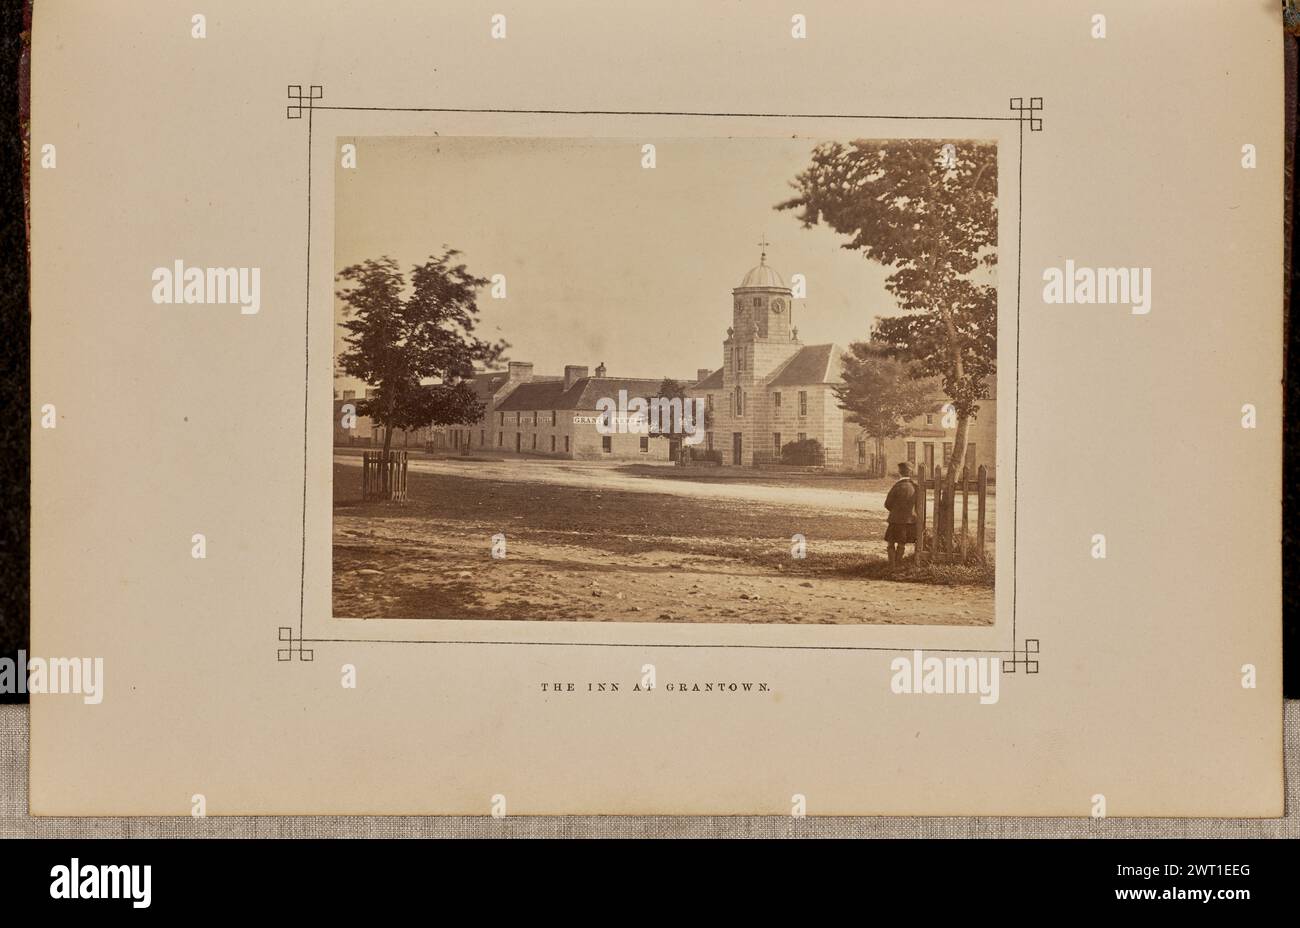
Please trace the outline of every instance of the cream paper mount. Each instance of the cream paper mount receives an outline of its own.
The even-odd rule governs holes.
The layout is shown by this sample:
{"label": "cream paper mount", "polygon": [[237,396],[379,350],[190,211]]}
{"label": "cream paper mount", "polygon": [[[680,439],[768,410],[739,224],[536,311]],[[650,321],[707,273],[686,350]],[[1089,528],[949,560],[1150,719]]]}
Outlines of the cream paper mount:
{"label": "cream paper mount", "polygon": [[[895,7],[639,4],[599,12],[567,2],[505,12],[482,4],[390,4],[382,14],[333,3],[250,10],[146,2],[118,12],[66,1],[36,8],[32,53],[33,656],[102,658],[101,700],[49,692],[32,695],[31,811],[43,815],[288,813],[1269,816],[1282,814],[1280,647],[1281,26],[1276,11],[1182,7],[1175,41],[1165,4],[1138,3],[1104,14],[1078,4],[1008,3],[955,20]],[[873,314],[896,319],[880,272],[772,206],[792,191],[754,194],[763,219],[718,237],[699,203],[730,219],[729,180],[780,165],[784,145],[867,140],[996,147],[996,418],[988,552],[997,582],[943,590],[882,575],[885,485],[804,486],[813,476],[669,478],[670,462],[584,460],[575,422],[572,457],[550,459],[539,396],[662,378],[653,344],[597,335],[584,280],[548,270],[615,253],[622,237],[645,249],[709,238],[649,282],[683,298],[607,300],[609,320],[660,313],[666,327],[708,315],[707,340],[684,339],[661,358],[709,377],[684,377],[701,396],[719,371],[714,422],[775,415],[772,392],[815,405],[827,381],[774,389],[760,366],[787,334],[771,313],[789,281],[741,277],[760,234],[805,264],[868,292]],[[499,228],[533,226],[480,179],[503,157],[578,162],[599,197],[542,215],[565,233],[519,242],[507,311],[481,296],[485,327],[513,324],[511,359],[537,368],[486,392],[485,418],[427,433],[406,455],[403,502],[363,499],[364,448],[342,443],[323,424],[364,392],[341,381],[343,269],[428,225],[431,251],[467,238],[464,261],[486,277],[506,258]],[[681,533],[591,528],[596,495],[678,514],[690,503],[727,526],[691,549]],[[212,305],[153,298],[157,269],[256,268],[258,293]],[[997,694],[926,692],[924,658],[998,658]],[[806,427],[715,429],[715,450],[758,472]],[[1080,301],[1078,269],[1142,269],[1146,306]],[[947,429],[919,421],[886,460],[942,464]],[[791,300],[806,332],[834,348],[851,303],[828,294],[825,311]],[[718,602],[632,615],[636,589],[651,599],[684,579]],[[782,505],[811,556],[778,562],[771,555]],[[489,532],[462,508],[479,497],[521,518]],[[380,172],[429,179],[403,196],[365,188]],[[477,192],[483,222],[445,227],[466,209],[443,186]],[[601,213],[634,183],[654,183],[636,212]],[[608,153],[627,147],[629,179],[605,185]],[[587,545],[613,565],[592,596]],[[555,515],[579,491],[591,498],[567,529]],[[615,376],[563,371],[569,360],[606,364]],[[860,450],[843,441],[836,471],[854,472]],[[677,230],[655,205],[693,217]],[[573,300],[524,299],[567,286]],[[403,273],[428,255],[399,253]]]}

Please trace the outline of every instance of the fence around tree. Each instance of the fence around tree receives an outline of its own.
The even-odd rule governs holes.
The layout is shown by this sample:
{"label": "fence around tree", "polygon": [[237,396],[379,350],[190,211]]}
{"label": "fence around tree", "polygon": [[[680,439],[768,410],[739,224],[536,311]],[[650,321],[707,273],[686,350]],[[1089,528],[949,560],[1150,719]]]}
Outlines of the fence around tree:
{"label": "fence around tree", "polygon": [[388,500],[402,502],[407,500],[408,455],[406,451],[379,451],[363,453],[362,476],[363,500]]}
{"label": "fence around tree", "polygon": [[[922,464],[917,469],[916,521],[917,525],[916,553],[918,563],[967,563],[973,561],[983,563],[987,561],[986,524],[988,492],[987,466],[981,464],[973,476],[967,467],[949,488],[943,466],[934,464],[930,474]],[[960,504],[960,528],[956,524],[958,506]],[[974,502],[974,528],[970,525]]]}

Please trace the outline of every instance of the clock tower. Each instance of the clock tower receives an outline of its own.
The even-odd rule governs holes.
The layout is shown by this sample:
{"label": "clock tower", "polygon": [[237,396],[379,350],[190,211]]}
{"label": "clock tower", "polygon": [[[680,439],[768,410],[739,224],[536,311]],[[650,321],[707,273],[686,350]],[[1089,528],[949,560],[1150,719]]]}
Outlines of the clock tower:
{"label": "clock tower", "polygon": [[733,289],[733,322],[724,346],[727,380],[732,383],[752,382],[763,379],[800,347],[792,325],[792,293],[777,272],[766,263],[766,243],[765,239],[759,243],[761,248],[760,263],[746,273],[739,286]]}

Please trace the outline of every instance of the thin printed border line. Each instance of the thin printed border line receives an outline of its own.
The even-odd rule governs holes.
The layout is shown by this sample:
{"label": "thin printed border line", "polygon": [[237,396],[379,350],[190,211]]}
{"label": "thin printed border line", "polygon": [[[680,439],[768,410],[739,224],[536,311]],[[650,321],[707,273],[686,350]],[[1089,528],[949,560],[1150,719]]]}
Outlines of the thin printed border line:
{"label": "thin printed border line", "polygon": [[1027,663],[1029,651],[1019,652],[1016,647],[1018,591],[1018,452],[1020,381],[1020,332],[1022,295],[1024,122],[1034,119],[1036,110],[1026,108],[1011,116],[951,116],[663,111],[432,107],[316,106],[314,97],[300,98],[308,113],[307,174],[306,290],[303,479],[298,646],[308,643],[332,643],[610,647],[903,652],[917,650],[913,647],[802,645],[702,644],[684,643],[532,642],[528,641],[337,638],[305,638],[305,574],[308,479],[310,360],[312,149],[312,114],[316,109],[340,112],[389,112],[534,115],[663,116],[720,118],[731,117],[746,118],[1018,122],[1017,260],[1016,279],[1015,400],[1016,418],[1013,435],[1012,590],[1011,624],[1013,641],[1010,649],[976,649],[924,648],[935,653],[1010,654],[1013,669],[1021,652]]}
{"label": "thin printed border line", "polygon": [[788,113],[716,112],[702,111],[653,111],[540,109],[426,107],[329,106],[321,105],[313,108],[334,111],[364,111],[487,114],[642,116],[776,118],[787,119],[837,119],[860,120],[872,119],[897,120],[1001,121],[1024,121],[1020,116],[968,116],[874,115]]}

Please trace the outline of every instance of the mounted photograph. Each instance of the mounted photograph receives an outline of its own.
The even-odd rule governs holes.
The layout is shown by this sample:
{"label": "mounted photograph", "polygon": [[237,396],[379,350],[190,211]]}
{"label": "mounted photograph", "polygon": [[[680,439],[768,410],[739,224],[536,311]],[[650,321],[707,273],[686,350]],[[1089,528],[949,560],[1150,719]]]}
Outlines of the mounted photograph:
{"label": "mounted photograph", "polygon": [[339,137],[335,174],[332,600],[336,618],[687,623],[992,626],[998,481],[998,147],[990,139],[420,137]]}

